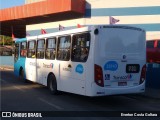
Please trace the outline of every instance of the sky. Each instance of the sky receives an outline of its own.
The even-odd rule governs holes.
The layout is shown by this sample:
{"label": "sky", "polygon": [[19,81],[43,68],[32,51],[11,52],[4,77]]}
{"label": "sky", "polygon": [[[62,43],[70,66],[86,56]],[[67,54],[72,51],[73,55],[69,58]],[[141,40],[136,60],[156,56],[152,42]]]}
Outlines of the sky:
{"label": "sky", "polygon": [[25,0],[0,0],[0,9],[9,8],[10,7],[23,5],[25,2]]}

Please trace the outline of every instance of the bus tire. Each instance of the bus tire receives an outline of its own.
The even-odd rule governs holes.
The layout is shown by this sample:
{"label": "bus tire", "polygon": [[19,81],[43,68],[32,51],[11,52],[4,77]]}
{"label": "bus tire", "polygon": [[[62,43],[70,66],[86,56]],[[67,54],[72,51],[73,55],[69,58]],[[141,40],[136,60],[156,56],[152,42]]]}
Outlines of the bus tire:
{"label": "bus tire", "polygon": [[51,94],[56,95],[58,94],[57,86],[57,82],[55,76],[52,74],[51,73],[48,77],[48,85],[47,85],[51,93]]}

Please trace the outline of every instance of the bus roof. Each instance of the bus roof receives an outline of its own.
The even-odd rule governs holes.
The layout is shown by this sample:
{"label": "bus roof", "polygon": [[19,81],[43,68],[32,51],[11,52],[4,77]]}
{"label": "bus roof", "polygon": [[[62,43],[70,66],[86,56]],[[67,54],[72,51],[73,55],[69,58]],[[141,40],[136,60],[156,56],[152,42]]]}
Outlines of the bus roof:
{"label": "bus roof", "polygon": [[17,38],[16,40],[15,38],[15,43],[17,43],[27,41],[27,38]]}
{"label": "bus roof", "polygon": [[77,28],[69,30],[60,31],[52,33],[46,34],[38,35],[38,38],[44,38],[50,36],[58,36],[63,35],[72,34],[80,32],[91,31],[93,29],[100,28],[98,27],[109,28],[115,28],[130,29],[132,30],[143,31],[143,32],[146,31],[140,28],[130,26],[118,25],[88,25],[90,26],[80,27],[82,28]]}
{"label": "bus roof", "polygon": [[38,38],[42,38],[50,36],[59,36],[64,35],[77,33],[81,32],[85,32],[86,30],[86,32],[91,30],[90,27],[91,26],[85,26],[87,27],[77,28],[69,30],[65,30],[51,33],[47,34],[38,35]]}
{"label": "bus roof", "polygon": [[86,26],[84,27],[78,28],[67,30],[59,31],[51,33],[39,35],[37,36],[29,36],[25,38],[18,39],[17,38],[16,43],[21,42],[28,40],[31,40],[39,38],[44,38],[54,36],[59,36],[64,35],[77,33],[81,32],[90,31],[93,29],[100,28],[98,27],[109,28],[115,28],[130,29],[132,30],[143,31],[143,32],[146,31],[140,28],[130,26],[118,25],[88,25],[90,26]]}

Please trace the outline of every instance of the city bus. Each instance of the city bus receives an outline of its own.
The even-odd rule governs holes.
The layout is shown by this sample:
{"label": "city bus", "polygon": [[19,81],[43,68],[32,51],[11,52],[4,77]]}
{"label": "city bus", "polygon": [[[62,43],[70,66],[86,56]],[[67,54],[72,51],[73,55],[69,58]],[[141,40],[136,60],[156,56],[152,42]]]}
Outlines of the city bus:
{"label": "city bus", "polygon": [[139,28],[127,26],[107,25],[98,25],[94,26],[89,26],[68,30],[63,31],[24,38],[16,40],[15,45],[15,52],[14,71],[15,75],[19,76],[20,80],[27,80],[41,84],[48,87],[50,92],[53,94],[57,94],[60,90],[61,91],[87,96],[96,96],[115,95],[122,94],[141,93],[145,91],[146,69],[146,48],[145,31]]}

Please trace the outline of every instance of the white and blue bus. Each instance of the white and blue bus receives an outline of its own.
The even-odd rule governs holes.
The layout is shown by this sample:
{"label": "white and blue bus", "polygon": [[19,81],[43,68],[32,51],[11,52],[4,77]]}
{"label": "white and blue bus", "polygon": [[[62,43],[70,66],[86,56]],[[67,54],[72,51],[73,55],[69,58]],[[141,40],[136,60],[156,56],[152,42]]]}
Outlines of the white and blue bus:
{"label": "white and blue bus", "polygon": [[145,31],[139,28],[132,27],[126,26],[119,26],[115,25],[111,26],[106,26],[99,25],[95,26],[91,26],[79,28],[47,34],[36,36],[16,40],[15,45],[15,56],[14,71],[16,75],[20,78],[24,80],[28,80],[44,85],[48,87],[52,94],[57,94],[58,91],[62,91],[88,96],[100,96],[120,94],[140,93],[145,91],[146,67],[146,48]]}

